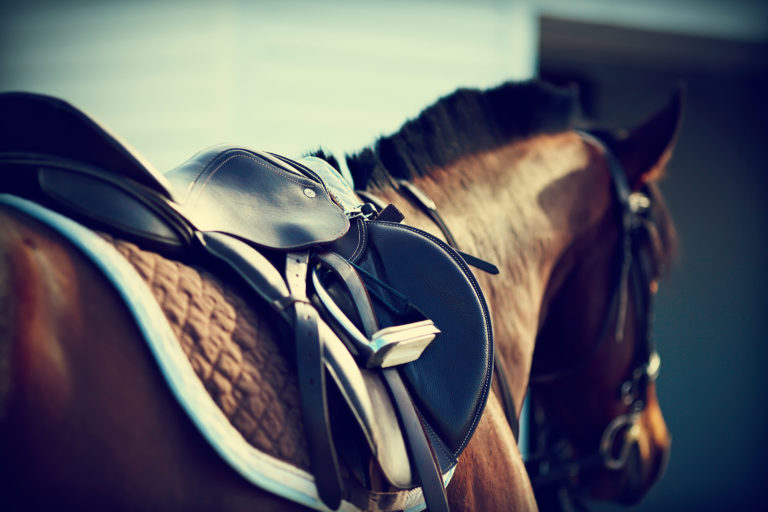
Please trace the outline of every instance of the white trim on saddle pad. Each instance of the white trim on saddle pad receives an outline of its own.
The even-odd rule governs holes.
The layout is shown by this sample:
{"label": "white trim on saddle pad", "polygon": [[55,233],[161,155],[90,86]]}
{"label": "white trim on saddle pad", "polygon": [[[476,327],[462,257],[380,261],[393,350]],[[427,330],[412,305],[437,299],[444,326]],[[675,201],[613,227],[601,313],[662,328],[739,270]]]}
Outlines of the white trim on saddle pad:
{"label": "white trim on saddle pad", "polygon": [[[30,201],[6,194],[0,194],[0,203],[30,216],[57,231],[89,258],[112,284],[122,298],[154,355],[171,390],[197,428],[224,460],[247,480],[258,487],[297,503],[318,510],[328,510],[319,498],[313,477],[310,473],[257,450],[235,428],[224,415],[204,387],[181,348],[164,314],[145,282],[128,262],[115,248],[89,229],[70,219]],[[410,512],[425,509],[421,488],[403,492],[404,498],[400,506]],[[349,511],[357,510],[353,504],[343,500],[339,510]],[[455,467],[443,475],[446,485],[451,480]]]}

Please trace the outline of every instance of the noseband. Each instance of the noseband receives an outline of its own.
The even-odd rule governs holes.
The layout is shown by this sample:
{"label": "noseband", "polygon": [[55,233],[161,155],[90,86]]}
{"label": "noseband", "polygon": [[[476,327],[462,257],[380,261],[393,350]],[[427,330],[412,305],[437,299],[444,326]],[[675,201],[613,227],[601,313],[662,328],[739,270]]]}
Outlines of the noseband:
{"label": "noseband", "polygon": [[600,442],[593,453],[577,458],[572,445],[566,438],[553,435],[546,423],[545,414],[534,400],[532,416],[534,424],[534,448],[526,465],[534,487],[559,482],[575,484],[577,475],[584,469],[604,467],[615,471],[625,467],[639,432],[638,420],[646,405],[648,388],[658,375],[660,360],[652,338],[653,302],[656,279],[662,272],[658,264],[659,244],[656,227],[651,217],[651,200],[647,188],[640,192],[632,192],[625,173],[618,161],[607,146],[593,135],[579,132],[580,136],[586,141],[602,149],[611,173],[614,192],[621,210],[620,265],[611,301],[595,343],[577,362],[566,368],[546,373],[531,375],[531,386],[556,381],[584,369],[610,338],[616,343],[623,343],[629,304],[629,293],[633,294],[634,314],[639,321],[633,356],[631,370],[617,390],[617,399],[621,401],[624,411],[608,423],[602,434]]}

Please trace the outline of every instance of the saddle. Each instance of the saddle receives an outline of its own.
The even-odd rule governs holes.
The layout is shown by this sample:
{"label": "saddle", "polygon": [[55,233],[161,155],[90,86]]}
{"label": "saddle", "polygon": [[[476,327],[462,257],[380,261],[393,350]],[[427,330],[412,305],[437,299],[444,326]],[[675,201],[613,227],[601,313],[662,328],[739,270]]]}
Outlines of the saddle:
{"label": "saddle", "polygon": [[[274,154],[241,147],[219,146],[202,151],[178,167],[162,175],[87,115],[60,99],[28,93],[0,93],[0,192],[23,197],[82,223],[171,256],[193,260],[212,269],[223,269],[265,301],[294,339],[285,346],[295,363],[316,494],[328,508],[336,509],[349,498],[348,479],[371,487],[370,461],[392,489],[409,491],[421,487],[428,509],[447,509],[443,481],[454,469],[482,414],[490,385],[493,357],[493,344],[489,312],[479,286],[461,255],[437,238],[402,223],[402,216],[392,205],[382,208],[362,201],[332,167],[317,158],[299,162]],[[339,459],[351,474],[343,478]]]}

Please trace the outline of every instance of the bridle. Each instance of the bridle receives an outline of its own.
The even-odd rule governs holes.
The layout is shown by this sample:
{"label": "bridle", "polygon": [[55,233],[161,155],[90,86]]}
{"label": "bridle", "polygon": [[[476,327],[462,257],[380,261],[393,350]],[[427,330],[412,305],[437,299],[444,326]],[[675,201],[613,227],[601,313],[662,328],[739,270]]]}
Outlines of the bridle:
{"label": "bridle", "polygon": [[[657,378],[660,362],[652,337],[653,303],[656,279],[664,272],[660,267],[660,243],[656,226],[651,214],[651,195],[646,187],[640,192],[632,192],[625,173],[618,161],[607,146],[593,135],[580,132],[580,136],[586,141],[601,148],[611,173],[614,193],[620,208],[620,266],[611,301],[595,343],[582,357],[568,367],[545,373],[531,373],[533,448],[526,464],[532,484],[536,487],[560,482],[571,487],[576,485],[578,475],[584,470],[602,467],[614,470],[622,469],[626,464],[639,432],[638,421],[646,405],[649,385]],[[545,413],[535,399],[537,385],[554,382],[585,369],[609,339],[616,343],[623,343],[629,304],[629,293],[633,294],[634,313],[639,322],[631,368],[617,390],[617,399],[621,401],[623,412],[612,419],[605,427],[598,445],[592,453],[577,457],[569,440],[563,435],[550,430]],[[615,329],[610,333],[610,327],[615,324]]]}

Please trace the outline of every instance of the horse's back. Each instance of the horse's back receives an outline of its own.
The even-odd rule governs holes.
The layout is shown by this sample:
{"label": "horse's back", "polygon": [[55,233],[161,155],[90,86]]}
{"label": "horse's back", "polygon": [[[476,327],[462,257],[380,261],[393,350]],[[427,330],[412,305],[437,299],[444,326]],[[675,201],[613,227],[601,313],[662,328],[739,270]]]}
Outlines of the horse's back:
{"label": "horse's back", "polygon": [[305,510],[248,484],[224,463],[193,427],[167,387],[131,315],[114,289],[89,261],[52,230],[20,214],[0,208],[0,307],[0,326],[0,441],[3,460],[1,480],[3,500],[13,509],[40,509],[70,505],[82,509],[169,510],[243,510],[248,509]]}

